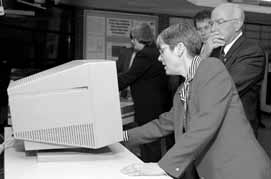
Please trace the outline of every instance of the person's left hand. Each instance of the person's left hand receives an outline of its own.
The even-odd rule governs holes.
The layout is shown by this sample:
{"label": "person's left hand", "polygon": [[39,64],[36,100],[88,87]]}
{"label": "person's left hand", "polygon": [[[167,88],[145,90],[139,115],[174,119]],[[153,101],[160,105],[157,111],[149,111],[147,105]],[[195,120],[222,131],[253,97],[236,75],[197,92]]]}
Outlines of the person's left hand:
{"label": "person's left hand", "polygon": [[131,176],[157,176],[166,175],[165,171],[157,164],[159,163],[134,163],[121,169],[121,172],[126,175]]}
{"label": "person's left hand", "polygon": [[211,32],[207,40],[203,45],[200,53],[201,58],[205,58],[209,57],[214,49],[222,46],[225,46],[225,41],[223,35],[222,35],[218,32]]}

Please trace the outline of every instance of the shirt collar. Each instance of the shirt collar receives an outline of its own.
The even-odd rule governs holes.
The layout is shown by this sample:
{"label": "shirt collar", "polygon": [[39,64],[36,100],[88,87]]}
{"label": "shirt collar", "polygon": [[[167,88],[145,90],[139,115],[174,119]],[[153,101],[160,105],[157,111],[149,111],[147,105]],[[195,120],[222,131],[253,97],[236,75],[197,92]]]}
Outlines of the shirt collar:
{"label": "shirt collar", "polygon": [[185,82],[189,82],[193,79],[199,65],[201,61],[201,58],[199,56],[195,56],[192,61],[191,66],[189,67],[187,76],[185,78]]}
{"label": "shirt collar", "polygon": [[224,52],[225,56],[226,54],[233,45],[235,42],[236,40],[237,42],[237,40],[243,33],[244,32],[240,32],[234,39],[233,41],[224,47]]}

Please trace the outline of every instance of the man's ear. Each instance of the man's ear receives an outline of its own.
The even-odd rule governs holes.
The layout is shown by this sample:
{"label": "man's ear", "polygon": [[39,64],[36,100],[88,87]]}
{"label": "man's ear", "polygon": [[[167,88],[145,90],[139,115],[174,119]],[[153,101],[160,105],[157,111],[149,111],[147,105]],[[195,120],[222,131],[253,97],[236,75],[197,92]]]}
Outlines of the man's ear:
{"label": "man's ear", "polygon": [[235,22],[235,31],[240,31],[242,29],[243,23],[241,20],[238,20],[236,24]]}
{"label": "man's ear", "polygon": [[181,42],[179,42],[175,47],[175,49],[174,49],[176,52],[179,58],[180,57],[181,57],[184,51],[184,47],[185,48],[183,43]]}

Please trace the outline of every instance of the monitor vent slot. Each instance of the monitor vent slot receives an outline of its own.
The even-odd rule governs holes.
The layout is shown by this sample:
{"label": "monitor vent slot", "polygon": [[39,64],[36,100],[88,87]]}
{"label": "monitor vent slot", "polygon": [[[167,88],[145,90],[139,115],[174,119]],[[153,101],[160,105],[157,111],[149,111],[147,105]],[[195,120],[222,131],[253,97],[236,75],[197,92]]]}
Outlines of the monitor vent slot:
{"label": "monitor vent slot", "polygon": [[44,143],[55,144],[73,146],[92,148],[95,146],[95,142],[93,128],[93,124],[83,124],[81,125],[74,125],[65,127],[55,128],[51,128],[36,130],[29,131],[15,132],[14,134],[15,138],[25,140]]}

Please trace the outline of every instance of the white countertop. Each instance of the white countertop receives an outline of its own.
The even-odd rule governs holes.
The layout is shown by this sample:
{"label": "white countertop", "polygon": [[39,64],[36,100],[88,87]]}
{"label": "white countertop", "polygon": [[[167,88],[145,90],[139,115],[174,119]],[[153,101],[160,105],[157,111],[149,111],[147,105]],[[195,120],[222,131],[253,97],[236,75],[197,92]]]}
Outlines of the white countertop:
{"label": "white countertop", "polygon": [[[91,152],[83,152],[61,153],[43,154],[39,155],[39,161],[37,156],[26,156],[21,141],[17,141],[14,146],[5,150],[4,158],[5,174],[5,179],[75,179],[148,179],[152,178],[165,179],[170,179],[166,176],[152,177],[131,177],[124,175],[120,172],[120,169],[132,163],[139,163],[143,162],[122,145],[118,143],[109,146],[100,150],[94,150]],[[5,128],[5,138],[11,135],[11,128]]]}

